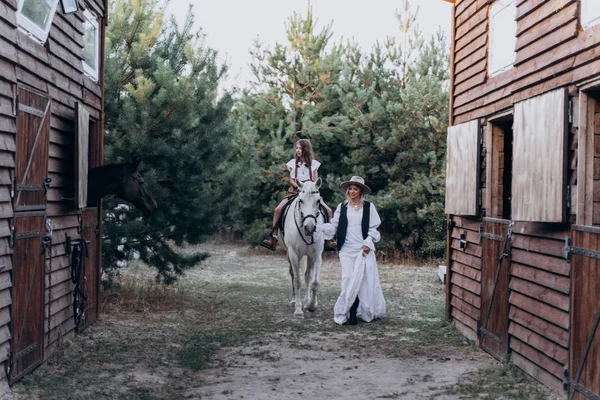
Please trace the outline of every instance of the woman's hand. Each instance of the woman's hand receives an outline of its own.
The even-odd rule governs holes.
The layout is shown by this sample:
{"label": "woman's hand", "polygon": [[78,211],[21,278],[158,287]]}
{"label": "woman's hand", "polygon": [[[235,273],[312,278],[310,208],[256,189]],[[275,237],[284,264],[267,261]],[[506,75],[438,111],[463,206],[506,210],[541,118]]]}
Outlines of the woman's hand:
{"label": "woman's hand", "polygon": [[362,249],[365,254],[367,254],[372,250],[367,246],[366,245],[362,247],[364,248]]}

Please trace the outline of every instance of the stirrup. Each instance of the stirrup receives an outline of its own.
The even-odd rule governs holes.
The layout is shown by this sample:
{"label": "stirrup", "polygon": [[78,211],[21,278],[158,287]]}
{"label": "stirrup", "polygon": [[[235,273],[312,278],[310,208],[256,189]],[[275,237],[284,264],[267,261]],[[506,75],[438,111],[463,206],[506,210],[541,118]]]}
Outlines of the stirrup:
{"label": "stirrup", "polygon": [[263,247],[268,249],[272,251],[274,251],[276,250],[276,246],[277,240],[275,237],[271,236],[268,238],[263,239],[261,243],[259,244]]}

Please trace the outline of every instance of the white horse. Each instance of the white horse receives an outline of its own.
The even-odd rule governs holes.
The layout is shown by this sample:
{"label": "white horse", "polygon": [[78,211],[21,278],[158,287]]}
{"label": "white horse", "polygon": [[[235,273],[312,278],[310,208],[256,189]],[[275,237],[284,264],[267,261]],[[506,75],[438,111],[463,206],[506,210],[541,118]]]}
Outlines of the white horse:
{"label": "white horse", "polygon": [[[295,307],[294,315],[303,317],[305,309],[311,312],[316,310],[318,304],[317,299],[317,292],[320,280],[319,276],[322,263],[322,255],[324,247],[324,242],[321,234],[316,232],[317,224],[324,223],[324,217],[320,211],[320,198],[319,189],[321,185],[321,181],[319,177],[316,182],[308,181],[304,183],[297,181],[300,190],[298,195],[291,203],[283,216],[283,224],[284,230],[279,230],[278,241],[283,244],[287,250],[288,259],[290,266],[290,273],[292,280],[292,303]],[[300,272],[301,266],[305,268],[306,296],[303,310],[300,294],[301,283],[300,278]]]}

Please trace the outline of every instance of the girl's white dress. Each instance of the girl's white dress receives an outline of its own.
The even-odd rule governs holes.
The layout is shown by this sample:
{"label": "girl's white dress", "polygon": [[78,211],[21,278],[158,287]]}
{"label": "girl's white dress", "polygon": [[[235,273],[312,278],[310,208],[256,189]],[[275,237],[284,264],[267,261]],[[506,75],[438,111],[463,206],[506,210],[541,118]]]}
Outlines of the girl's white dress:
{"label": "girl's white dress", "polygon": [[[334,308],[334,321],[341,325],[349,318],[349,311],[357,295],[360,301],[357,314],[363,321],[368,322],[385,315],[386,307],[380,283],[376,260],[374,243],[379,242],[381,235],[377,229],[381,222],[375,206],[371,203],[368,236],[363,240],[361,221],[362,223],[363,208],[355,210],[348,205],[347,210],[348,227],[345,241],[339,253],[342,270],[341,292]],[[325,239],[332,239],[338,228],[341,210],[341,204],[337,207],[331,223],[323,224],[320,228]],[[364,254],[362,247],[367,245],[371,250],[368,254]]]}

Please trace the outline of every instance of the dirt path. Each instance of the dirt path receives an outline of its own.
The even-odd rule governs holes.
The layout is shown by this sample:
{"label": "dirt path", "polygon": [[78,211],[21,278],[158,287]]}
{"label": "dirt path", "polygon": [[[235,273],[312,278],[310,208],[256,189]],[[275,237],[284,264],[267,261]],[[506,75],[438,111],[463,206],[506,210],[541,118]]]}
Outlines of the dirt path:
{"label": "dirt path", "polygon": [[333,321],[333,308],[339,288],[339,263],[336,256],[330,256],[324,261],[318,311],[303,318],[294,318],[289,304],[290,282],[284,253],[270,254],[240,246],[213,244],[199,247],[213,254],[203,265],[192,270],[174,287],[165,288],[150,284],[154,273],[139,264],[128,269],[121,289],[107,293],[103,320],[72,341],[65,342],[56,357],[14,387],[15,398],[84,399],[114,398],[143,399],[458,399],[466,398],[549,399],[556,398],[514,368],[501,365],[466,340],[444,322],[443,290],[434,268],[380,264],[380,273],[388,310],[386,318],[369,324],[363,323],[353,327],[339,327]]}

